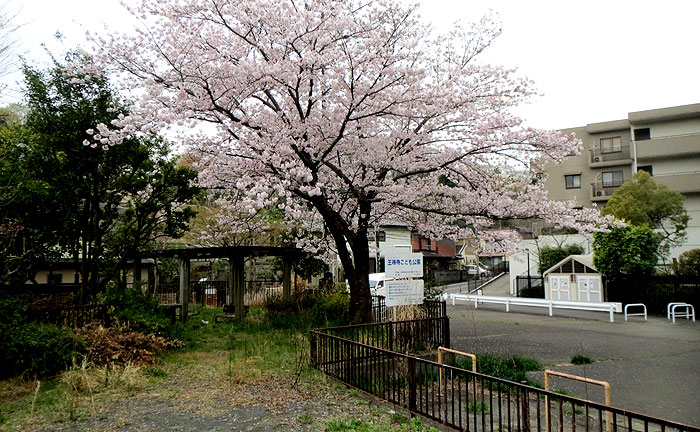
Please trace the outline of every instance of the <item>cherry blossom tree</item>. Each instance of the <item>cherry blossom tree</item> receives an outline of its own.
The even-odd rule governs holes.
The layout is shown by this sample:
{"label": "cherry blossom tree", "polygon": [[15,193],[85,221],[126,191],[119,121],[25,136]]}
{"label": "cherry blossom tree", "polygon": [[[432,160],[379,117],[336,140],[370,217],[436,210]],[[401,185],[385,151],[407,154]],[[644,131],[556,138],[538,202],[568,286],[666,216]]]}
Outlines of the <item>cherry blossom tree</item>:
{"label": "cherry blossom tree", "polygon": [[126,136],[169,125],[179,125],[202,155],[199,164],[204,186],[246,194],[240,205],[251,214],[264,207],[277,206],[289,221],[305,227],[301,232],[316,233],[298,239],[298,244],[314,252],[325,242],[338,254],[351,288],[351,313],[357,322],[370,320],[369,261],[368,238],[374,224],[385,217],[410,222],[420,231],[431,236],[480,236],[496,219],[539,218],[584,232],[596,231],[599,216],[596,210],[574,211],[569,203],[549,201],[530,163],[536,158],[560,160],[581,146],[573,137],[526,127],[511,111],[534,94],[532,83],[506,68],[479,63],[479,56],[501,32],[489,17],[472,26],[457,26],[447,34],[438,34],[417,15],[417,6],[389,0],[145,0],[131,12],[145,23],[135,34],[97,38],[96,64],[121,71],[124,83],[140,100],[130,115],[97,127],[90,145],[115,146]]}

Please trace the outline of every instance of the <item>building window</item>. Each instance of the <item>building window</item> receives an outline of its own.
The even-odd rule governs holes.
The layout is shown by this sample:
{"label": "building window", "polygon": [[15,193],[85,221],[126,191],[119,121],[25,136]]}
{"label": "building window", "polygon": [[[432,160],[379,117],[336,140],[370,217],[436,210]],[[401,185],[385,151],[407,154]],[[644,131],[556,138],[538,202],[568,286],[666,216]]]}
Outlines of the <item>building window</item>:
{"label": "building window", "polygon": [[602,179],[603,187],[616,187],[622,185],[623,181],[623,171],[612,171],[608,172],[602,172]]}
{"label": "building window", "polygon": [[634,137],[635,141],[647,140],[651,139],[650,130],[650,128],[642,128],[638,129],[634,129]]}
{"label": "building window", "polygon": [[606,153],[610,153],[621,152],[621,136],[616,137],[602,138],[600,140],[600,150],[602,154]]}
{"label": "building window", "polygon": [[644,166],[638,166],[637,171],[637,172],[642,171],[646,171],[651,176],[653,176],[653,172],[652,165],[648,165]]}
{"label": "building window", "polygon": [[565,181],[566,189],[576,189],[581,188],[581,177],[580,173],[575,175],[565,175]]}
{"label": "building window", "polygon": [[382,230],[381,230],[377,232],[377,241],[381,242],[385,242],[386,240],[386,232]]}

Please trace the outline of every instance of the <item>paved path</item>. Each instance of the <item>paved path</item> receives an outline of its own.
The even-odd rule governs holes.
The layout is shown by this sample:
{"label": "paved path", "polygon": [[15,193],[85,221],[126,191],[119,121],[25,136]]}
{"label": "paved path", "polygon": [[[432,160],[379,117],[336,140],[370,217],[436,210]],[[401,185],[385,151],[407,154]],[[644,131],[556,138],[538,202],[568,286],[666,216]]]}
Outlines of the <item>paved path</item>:
{"label": "paved path", "polygon": [[[700,322],[681,320],[674,324],[661,317],[651,317],[646,323],[641,317],[632,317],[626,324],[620,314],[616,314],[616,323],[609,323],[607,313],[572,311],[558,311],[554,317],[549,317],[539,309],[513,307],[511,313],[506,313],[500,305],[481,305],[475,310],[472,305],[447,306],[451,321],[451,336],[453,348],[474,353],[486,353],[499,356],[521,355],[536,358],[553,369],[611,382],[612,405],[635,411],[690,424],[700,426]],[[603,402],[603,392],[599,387],[571,384],[560,378],[553,378],[552,386],[567,390],[575,396]],[[567,364],[576,353],[596,359],[592,365],[580,366]],[[538,372],[534,379],[543,383],[543,374]]]}

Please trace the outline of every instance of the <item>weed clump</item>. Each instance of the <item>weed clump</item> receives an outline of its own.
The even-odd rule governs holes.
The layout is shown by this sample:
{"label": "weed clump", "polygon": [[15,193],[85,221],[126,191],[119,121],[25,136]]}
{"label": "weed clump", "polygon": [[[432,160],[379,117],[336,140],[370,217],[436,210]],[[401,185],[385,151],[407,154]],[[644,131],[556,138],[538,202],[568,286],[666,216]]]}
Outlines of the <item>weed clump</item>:
{"label": "weed clump", "polygon": [[590,364],[594,362],[595,360],[587,356],[578,354],[572,357],[570,361],[572,364],[577,365]]}
{"label": "weed clump", "polygon": [[[529,384],[534,384],[527,376],[527,372],[543,370],[543,366],[539,361],[533,358],[518,356],[514,356],[506,358],[502,358],[489,355],[477,355],[477,371],[483,374],[497,377],[518,383],[525,382]],[[470,370],[472,369],[472,360],[469,358],[458,358],[455,363],[458,367]]]}

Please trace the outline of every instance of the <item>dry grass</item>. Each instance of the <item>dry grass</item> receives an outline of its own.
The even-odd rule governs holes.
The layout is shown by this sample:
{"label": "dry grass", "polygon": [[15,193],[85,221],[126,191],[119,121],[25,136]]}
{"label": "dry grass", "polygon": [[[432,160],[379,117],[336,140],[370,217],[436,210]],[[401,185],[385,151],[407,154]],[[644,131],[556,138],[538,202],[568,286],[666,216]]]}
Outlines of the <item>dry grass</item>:
{"label": "dry grass", "polygon": [[148,384],[148,380],[144,375],[141,367],[128,364],[121,366],[117,365],[107,366],[91,367],[85,360],[81,364],[75,365],[70,369],[60,375],[60,381],[67,385],[70,389],[79,394],[84,393],[90,394],[108,389],[112,390],[116,389],[130,391],[141,390]]}

